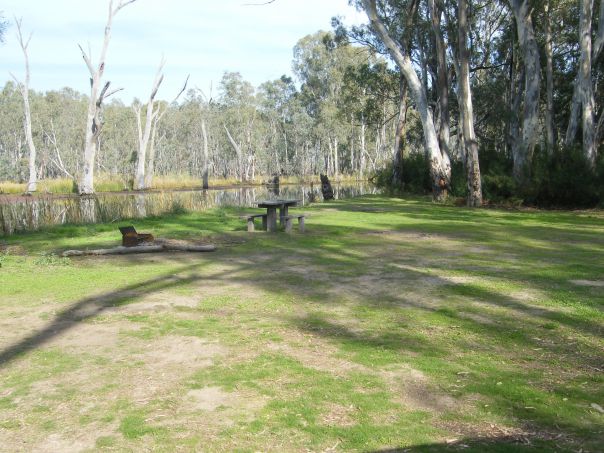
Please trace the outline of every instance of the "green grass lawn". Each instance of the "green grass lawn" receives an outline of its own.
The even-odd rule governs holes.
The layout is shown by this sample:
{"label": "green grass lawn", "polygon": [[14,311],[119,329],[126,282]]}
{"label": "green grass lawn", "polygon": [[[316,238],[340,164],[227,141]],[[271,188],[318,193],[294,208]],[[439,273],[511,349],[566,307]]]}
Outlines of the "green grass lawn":
{"label": "green grass lawn", "polygon": [[120,241],[116,225],[67,226],[2,239],[0,277],[0,451],[365,451],[369,452],[488,451],[601,451],[604,444],[604,315],[604,213],[476,210],[436,205],[422,199],[402,200],[377,196],[327,203],[304,209],[309,215],[306,234],[247,233],[237,210],[224,209],[134,222],[137,229],[160,237],[217,243],[217,252],[200,254],[175,253],[59,259],[62,249],[110,247]]}

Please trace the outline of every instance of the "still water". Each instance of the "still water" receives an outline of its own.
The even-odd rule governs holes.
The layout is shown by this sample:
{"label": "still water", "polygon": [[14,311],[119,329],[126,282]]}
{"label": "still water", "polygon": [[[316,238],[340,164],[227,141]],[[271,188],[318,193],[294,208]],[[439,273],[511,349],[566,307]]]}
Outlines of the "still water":
{"label": "still water", "polygon": [[[49,226],[63,224],[80,224],[118,221],[124,219],[162,215],[170,212],[179,213],[186,211],[202,211],[210,208],[231,206],[244,207],[253,207],[258,200],[282,198],[301,200],[302,205],[323,200],[318,183],[313,187],[309,185],[282,185],[279,189],[260,186],[202,190],[149,192],[145,193],[115,193],[101,194],[91,197],[80,197],[73,195],[53,195],[29,197],[0,196],[0,235],[9,235],[18,231],[33,231]],[[349,198],[379,192],[374,186],[365,182],[333,184],[335,199]]]}

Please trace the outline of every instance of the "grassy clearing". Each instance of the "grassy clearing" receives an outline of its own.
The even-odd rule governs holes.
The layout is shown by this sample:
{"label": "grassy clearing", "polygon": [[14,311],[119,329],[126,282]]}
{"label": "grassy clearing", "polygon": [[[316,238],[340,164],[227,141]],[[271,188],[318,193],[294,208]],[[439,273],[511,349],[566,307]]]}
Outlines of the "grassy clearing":
{"label": "grassy clearing", "polygon": [[217,242],[220,247],[214,254],[172,254],[63,260],[54,255],[64,249],[109,246],[120,239],[114,225],[66,226],[39,233],[17,235],[4,239],[0,276],[0,450],[11,451],[45,448],[57,451],[203,450],[216,451],[452,451],[599,451],[604,440],[604,389],[603,380],[604,229],[602,212],[510,212],[437,206],[420,199],[400,200],[381,197],[366,197],[310,207],[307,234],[248,234],[237,210],[224,209],[139,221],[136,228],[163,237]]}

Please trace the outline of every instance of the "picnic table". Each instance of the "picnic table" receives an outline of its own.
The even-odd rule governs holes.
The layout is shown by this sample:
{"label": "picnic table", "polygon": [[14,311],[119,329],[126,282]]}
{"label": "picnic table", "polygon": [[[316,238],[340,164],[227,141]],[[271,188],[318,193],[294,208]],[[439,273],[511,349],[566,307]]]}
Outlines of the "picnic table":
{"label": "picnic table", "polygon": [[297,206],[299,200],[291,199],[279,199],[275,200],[263,200],[256,203],[259,208],[267,208],[267,231],[274,232],[277,230],[277,216],[276,211],[279,209],[280,224],[283,225],[284,219],[288,214],[288,208],[290,207]]}

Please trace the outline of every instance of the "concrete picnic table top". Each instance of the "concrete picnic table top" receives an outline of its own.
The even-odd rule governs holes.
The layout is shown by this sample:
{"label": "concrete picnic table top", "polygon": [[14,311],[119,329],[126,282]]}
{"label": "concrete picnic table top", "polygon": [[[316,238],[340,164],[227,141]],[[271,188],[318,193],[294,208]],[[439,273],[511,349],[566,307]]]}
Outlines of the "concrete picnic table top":
{"label": "concrete picnic table top", "polygon": [[256,203],[258,207],[265,208],[271,207],[296,206],[300,200],[294,199],[278,199],[274,200],[265,200],[257,201]]}
{"label": "concrete picnic table top", "polygon": [[284,217],[288,215],[288,207],[297,205],[300,200],[292,199],[277,199],[275,200],[265,200],[257,201],[256,203],[258,207],[267,209],[267,231],[274,232],[277,230],[277,221],[276,209],[279,208],[280,225],[284,223]]}

